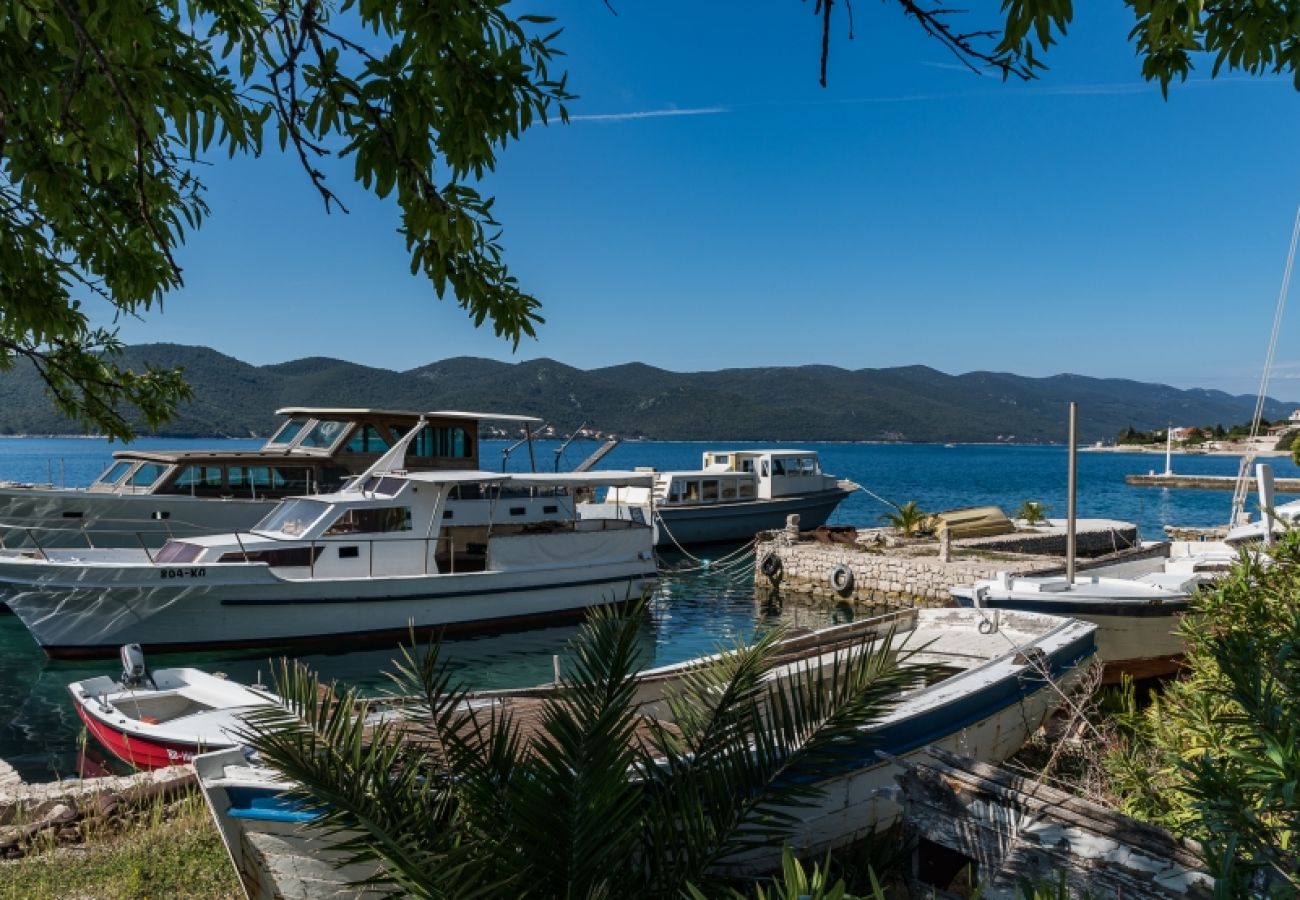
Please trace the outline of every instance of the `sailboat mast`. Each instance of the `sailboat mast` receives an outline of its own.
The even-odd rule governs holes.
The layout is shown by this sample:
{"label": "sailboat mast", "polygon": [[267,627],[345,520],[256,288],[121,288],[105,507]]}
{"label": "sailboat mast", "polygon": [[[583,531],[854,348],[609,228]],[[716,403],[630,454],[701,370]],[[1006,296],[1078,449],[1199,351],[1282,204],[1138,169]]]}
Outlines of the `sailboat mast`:
{"label": "sailboat mast", "polygon": [[1069,407],[1068,444],[1067,522],[1066,547],[1066,584],[1073,585],[1075,578],[1076,536],[1076,496],[1077,480],[1076,476],[1077,460],[1077,404],[1071,401]]}

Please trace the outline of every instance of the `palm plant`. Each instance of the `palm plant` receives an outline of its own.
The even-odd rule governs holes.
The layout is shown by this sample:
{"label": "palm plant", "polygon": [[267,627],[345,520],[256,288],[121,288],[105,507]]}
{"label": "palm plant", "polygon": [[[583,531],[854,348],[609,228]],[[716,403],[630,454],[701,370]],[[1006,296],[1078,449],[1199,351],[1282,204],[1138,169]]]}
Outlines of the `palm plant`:
{"label": "palm plant", "polygon": [[1021,505],[1014,518],[1023,520],[1028,525],[1033,526],[1046,521],[1046,517],[1049,507],[1040,501],[1032,500],[1026,500]]}
{"label": "palm plant", "polygon": [[643,714],[635,703],[636,675],[643,661],[637,636],[649,614],[639,606],[631,614],[595,611],[572,644],[568,672],[529,730],[502,705],[467,705],[434,646],[419,656],[405,649],[393,675],[398,693],[411,696],[405,717],[365,725],[368,704],[349,691],[334,700],[320,699],[318,678],[302,664],[283,664],[276,681],[287,707],[260,712],[250,723],[250,741],[265,761],[298,785],[294,795],[319,816],[314,825],[343,852],[339,865],[363,863],[374,866],[372,885],[416,896],[666,897],[681,896],[692,884],[707,893],[721,887],[719,864],[786,842],[795,831],[798,809],[816,801],[828,769],[870,758],[862,726],[882,714],[919,669],[901,668],[888,640],[836,656],[831,665],[798,662],[788,677],[769,677],[781,660],[776,629],[747,646],[737,646],[686,676],[664,701],[671,725]]}
{"label": "palm plant", "polygon": [[895,512],[888,512],[881,515],[880,519],[898,530],[905,536],[913,536],[929,529],[931,524],[931,515],[921,510],[913,499],[900,506],[895,506]]}

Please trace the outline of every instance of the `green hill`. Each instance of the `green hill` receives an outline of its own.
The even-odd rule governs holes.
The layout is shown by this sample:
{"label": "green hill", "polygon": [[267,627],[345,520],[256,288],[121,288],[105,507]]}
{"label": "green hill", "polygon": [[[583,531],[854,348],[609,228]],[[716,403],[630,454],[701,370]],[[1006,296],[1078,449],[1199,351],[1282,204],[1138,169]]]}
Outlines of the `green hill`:
{"label": "green hill", "polygon": [[[1111,439],[1126,425],[1147,431],[1167,424],[1208,425],[1248,421],[1255,398],[1214,391],[1064,374],[1039,379],[989,371],[951,375],[923,366],[850,370],[826,366],[745,368],[682,374],[635,363],[584,371],[546,358],[515,364],[466,357],[452,358],[400,373],[317,356],[258,368],[205,347],[155,344],[127,348],[126,363],[181,366],[197,395],[161,433],[190,436],[264,436],[276,423],[275,409],[284,406],[362,406],[421,409],[449,408],[534,414],[566,433],[582,424],[607,432],[669,440],[756,440],[779,441],[848,440],[1061,442],[1067,402],[1080,403],[1080,430],[1084,440]],[[61,434],[78,432],[57,414],[30,365],[0,375],[0,433]],[[1269,401],[1264,414],[1271,419],[1288,415],[1297,404]]]}

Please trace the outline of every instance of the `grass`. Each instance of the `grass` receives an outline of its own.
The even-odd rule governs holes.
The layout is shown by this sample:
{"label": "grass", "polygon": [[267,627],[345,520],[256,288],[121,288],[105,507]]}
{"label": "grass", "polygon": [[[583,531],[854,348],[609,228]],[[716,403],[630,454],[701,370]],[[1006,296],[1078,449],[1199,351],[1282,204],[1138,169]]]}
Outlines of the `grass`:
{"label": "grass", "polygon": [[159,803],[122,829],[89,834],[84,842],[71,846],[45,846],[16,861],[0,861],[0,898],[145,898],[182,897],[204,900],[244,896],[215,827],[200,796],[195,794],[166,806]]}

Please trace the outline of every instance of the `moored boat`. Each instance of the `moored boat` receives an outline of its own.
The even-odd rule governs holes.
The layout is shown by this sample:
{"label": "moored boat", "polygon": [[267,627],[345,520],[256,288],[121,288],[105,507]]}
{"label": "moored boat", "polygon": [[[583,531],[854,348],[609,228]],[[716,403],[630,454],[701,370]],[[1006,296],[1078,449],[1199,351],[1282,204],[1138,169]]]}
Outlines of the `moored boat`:
{"label": "moored boat", "polygon": [[0,482],[0,546],[47,548],[157,548],[171,538],[250,529],[286,497],[336,491],[379,459],[420,422],[422,430],[407,454],[406,467],[412,471],[480,468],[478,432],[482,421],[518,423],[530,429],[542,421],[528,416],[453,411],[421,412],[367,408],[284,407],[276,413],[287,418],[259,450],[236,451],[221,449],[170,451],[117,450],[108,468],[87,488]]}
{"label": "moored boat", "polygon": [[656,524],[656,546],[679,546],[749,540],[759,531],[783,528],[790,514],[800,515],[800,528],[811,529],[824,525],[834,510],[859,485],[823,473],[817,452],[808,450],[755,450],[705,451],[701,470],[647,471],[654,476],[652,485],[611,488],[602,503],[582,503],[579,507],[582,516],[639,516]]}
{"label": "moored boat", "polygon": [[613,472],[509,475],[478,471],[406,471],[402,461],[408,445],[421,431],[414,429],[363,475],[339,492],[283,500],[253,531],[171,540],[160,549],[14,550],[0,552],[0,583],[8,603],[46,653],[54,657],[108,657],[123,643],[139,643],[148,651],[303,645],[393,643],[406,637],[412,627],[421,633],[495,630],[580,616],[588,606],[640,597],[657,583],[649,526],[633,519],[576,518],[570,495],[579,487],[648,484],[646,474]]}
{"label": "moored boat", "polygon": [[245,686],[195,668],[168,668],[147,672],[142,653],[137,645],[122,646],[123,674],[118,681],[105,675],[70,683],[68,688],[78,715],[90,735],[119,759],[137,768],[152,769],[192,762],[196,754],[239,746],[236,732],[244,714],[257,708],[280,703],[280,699],[260,685]]}
{"label": "moored boat", "polygon": [[1077,618],[1097,625],[1097,659],[1104,667],[1103,681],[1116,682],[1126,675],[1138,679],[1171,674],[1179,669],[1185,650],[1178,626],[1191,604],[1191,594],[1201,579],[1179,574],[1172,583],[1150,575],[1151,580],[1077,576],[1072,581],[1065,576],[1019,577],[1003,572],[995,578],[952,588],[951,595],[959,606],[979,610],[1030,612]]}
{"label": "moored boat", "polygon": [[[819,795],[789,812],[797,820],[792,841],[800,854],[818,854],[892,825],[900,812],[889,791],[899,762],[933,744],[998,763],[1015,752],[1077,682],[1093,654],[1096,625],[1035,614],[951,609],[902,610],[870,621],[878,628],[883,627],[904,665],[923,667],[930,678],[902,692],[887,713],[841,744],[834,764],[823,767],[818,778]],[[233,863],[251,896],[309,896],[372,873],[364,865],[335,870],[339,858],[326,839],[310,827],[314,814],[282,796],[292,786],[272,769],[253,764],[239,752],[226,752],[201,755],[195,763],[201,786]],[[726,860],[725,867],[738,874],[765,871],[779,864],[781,847]],[[652,713],[671,726],[670,711],[661,705]],[[498,703],[521,702],[502,691]]]}

